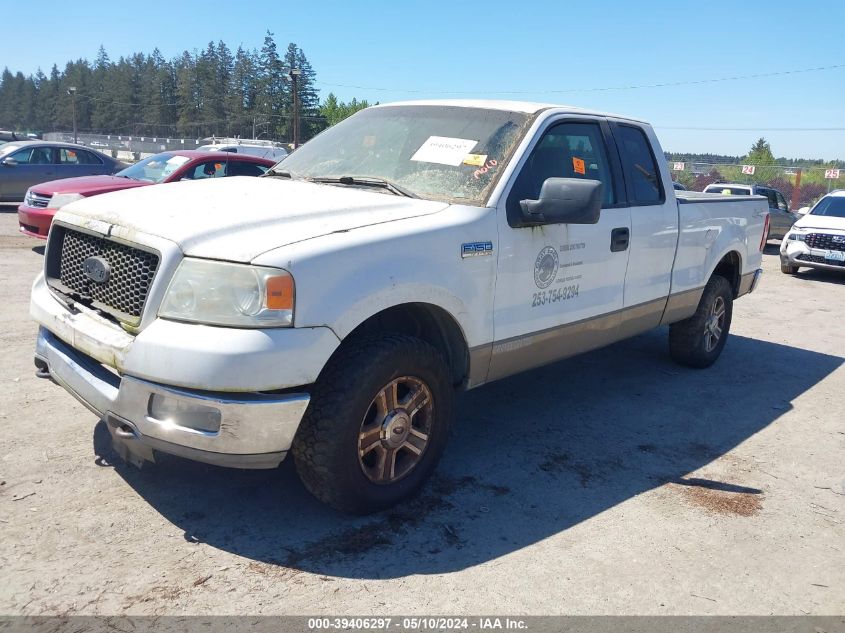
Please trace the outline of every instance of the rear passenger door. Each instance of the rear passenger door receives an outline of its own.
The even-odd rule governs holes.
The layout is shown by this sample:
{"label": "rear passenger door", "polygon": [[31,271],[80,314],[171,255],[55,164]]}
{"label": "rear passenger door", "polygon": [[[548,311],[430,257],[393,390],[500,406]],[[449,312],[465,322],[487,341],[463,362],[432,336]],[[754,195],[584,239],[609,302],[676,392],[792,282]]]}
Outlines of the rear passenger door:
{"label": "rear passenger door", "polygon": [[771,189],[771,196],[769,205],[770,211],[770,221],[772,228],[770,231],[772,237],[782,238],[787,233],[794,223],[796,218],[789,210],[788,204],[780,192]]}
{"label": "rear passenger door", "polygon": [[611,125],[619,152],[624,176],[627,202],[631,212],[631,229],[630,252],[624,290],[625,321],[622,326],[624,335],[646,330],[659,324],[669,295],[679,229],[679,214],[674,192],[665,191],[664,183],[671,182],[666,161],[657,159],[663,154],[651,128],[626,121],[616,121]]}

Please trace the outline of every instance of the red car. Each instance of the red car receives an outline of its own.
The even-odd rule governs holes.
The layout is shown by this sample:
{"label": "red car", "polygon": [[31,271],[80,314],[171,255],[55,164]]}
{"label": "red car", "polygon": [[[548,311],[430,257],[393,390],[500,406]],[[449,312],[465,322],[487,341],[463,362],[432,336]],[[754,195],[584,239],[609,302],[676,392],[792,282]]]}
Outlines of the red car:
{"label": "red car", "polygon": [[18,209],[20,232],[46,240],[54,214],[63,206],[82,198],[124,189],[183,180],[197,180],[216,177],[239,176],[260,176],[274,165],[274,161],[248,155],[215,152],[186,150],[164,152],[151,156],[113,175],[89,176],[50,181],[33,186],[27,191],[24,202]]}

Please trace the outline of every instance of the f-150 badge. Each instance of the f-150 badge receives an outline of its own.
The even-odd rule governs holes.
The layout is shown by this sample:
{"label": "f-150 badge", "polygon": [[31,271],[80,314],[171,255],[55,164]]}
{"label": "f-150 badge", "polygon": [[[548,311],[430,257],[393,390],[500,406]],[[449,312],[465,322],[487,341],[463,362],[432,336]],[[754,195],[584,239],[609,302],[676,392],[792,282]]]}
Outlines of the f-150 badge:
{"label": "f-150 badge", "polygon": [[484,256],[490,256],[493,252],[493,247],[492,242],[488,241],[486,242],[481,242],[463,243],[461,246],[461,257],[464,258]]}

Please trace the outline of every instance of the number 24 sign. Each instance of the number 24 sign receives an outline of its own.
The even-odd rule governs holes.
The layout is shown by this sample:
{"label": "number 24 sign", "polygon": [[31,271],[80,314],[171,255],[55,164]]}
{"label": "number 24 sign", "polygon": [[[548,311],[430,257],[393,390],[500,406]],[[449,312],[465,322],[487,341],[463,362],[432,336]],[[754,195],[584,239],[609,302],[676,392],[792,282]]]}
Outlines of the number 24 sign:
{"label": "number 24 sign", "polygon": [[747,175],[754,175],[755,171],[755,166],[753,165],[743,165],[741,170],[742,174]]}

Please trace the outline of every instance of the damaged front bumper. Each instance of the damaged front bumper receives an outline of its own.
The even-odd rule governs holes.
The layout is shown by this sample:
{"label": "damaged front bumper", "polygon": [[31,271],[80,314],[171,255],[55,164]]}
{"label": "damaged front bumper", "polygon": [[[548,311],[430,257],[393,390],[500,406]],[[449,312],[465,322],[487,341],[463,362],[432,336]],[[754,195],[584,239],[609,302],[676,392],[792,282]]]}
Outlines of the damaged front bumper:
{"label": "damaged front bumper", "polygon": [[164,385],[126,375],[120,376],[92,358],[72,348],[42,326],[38,334],[35,357],[39,375],[52,378],[107,423],[118,451],[125,459],[139,465],[143,460],[154,461],[154,450],[202,462],[236,468],[274,468],[284,459],[309,402],[309,396],[304,393],[271,394],[206,392]]}

